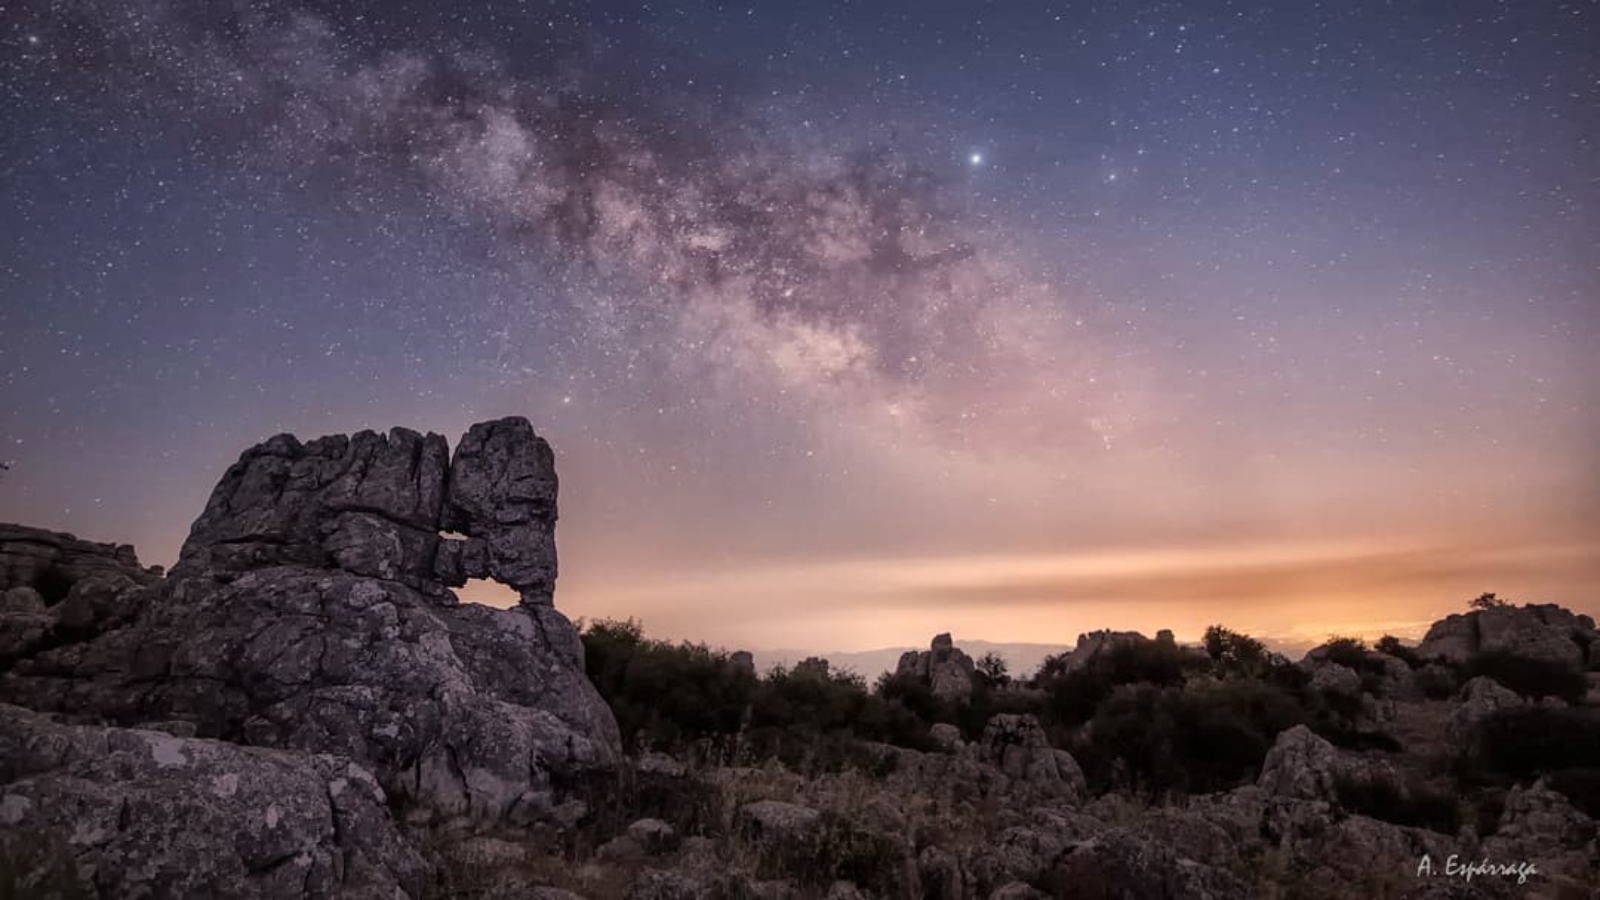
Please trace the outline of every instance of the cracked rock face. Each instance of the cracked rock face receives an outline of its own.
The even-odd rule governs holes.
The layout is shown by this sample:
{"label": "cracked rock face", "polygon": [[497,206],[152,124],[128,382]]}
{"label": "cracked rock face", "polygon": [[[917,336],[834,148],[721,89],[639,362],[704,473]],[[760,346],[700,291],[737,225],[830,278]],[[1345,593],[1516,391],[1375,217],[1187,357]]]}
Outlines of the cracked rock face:
{"label": "cracked rock face", "polygon": [[396,428],[383,435],[372,432],[326,437],[305,443],[283,434],[246,451],[218,484],[184,546],[174,574],[241,572],[276,565],[306,565],[397,581],[421,588],[437,585],[459,587],[472,578],[492,578],[518,590],[529,603],[550,604],[557,571],[554,536],[558,486],[552,450],[524,418],[510,418],[472,425],[451,459],[444,437]]}
{"label": "cracked rock face", "polygon": [[422,897],[426,875],[424,859],[401,838],[386,813],[384,792],[368,772],[346,760],[177,737],[156,731],[61,725],[23,709],[0,705],[0,842],[20,877],[49,872],[54,879],[89,885],[101,896],[227,897],[248,898],[317,897],[381,900]]}
{"label": "cracked rock face", "polygon": [[[556,481],[551,450],[522,418],[474,425],[451,462],[444,439],[399,429],[303,442],[283,435],[246,451],[217,485],[169,578],[157,581],[85,579],[72,597],[44,606],[20,593],[0,611],[0,634],[27,635],[0,652],[0,701],[129,727],[152,722],[181,723],[203,739],[347,757],[372,771],[389,797],[414,818],[518,824],[551,819],[590,778],[607,776],[622,756],[614,717],[584,674],[581,642],[569,621],[550,604],[555,576]],[[471,577],[493,577],[521,591],[525,602],[510,611],[459,603],[449,589]]]}
{"label": "cracked rock face", "polygon": [[909,679],[927,685],[935,696],[947,702],[968,702],[971,697],[975,667],[971,657],[954,645],[949,633],[941,633],[933,638],[928,652],[910,651],[902,655],[896,668],[896,677]]}
{"label": "cracked rock face", "polygon": [[1440,660],[1463,665],[1481,654],[1494,653],[1542,661],[1575,671],[1582,671],[1587,663],[1586,656],[1600,640],[1600,634],[1591,618],[1551,604],[1498,607],[1450,616],[1433,624],[1417,648],[1418,655],[1425,660]]}

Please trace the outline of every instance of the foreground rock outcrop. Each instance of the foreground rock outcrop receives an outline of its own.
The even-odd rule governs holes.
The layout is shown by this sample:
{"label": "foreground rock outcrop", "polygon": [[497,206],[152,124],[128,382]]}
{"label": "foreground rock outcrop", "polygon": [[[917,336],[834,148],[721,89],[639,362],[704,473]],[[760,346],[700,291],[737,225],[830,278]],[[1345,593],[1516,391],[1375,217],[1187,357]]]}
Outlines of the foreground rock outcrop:
{"label": "foreground rock outcrop", "polygon": [[177,736],[162,731],[61,725],[21,708],[0,705],[0,834],[12,837],[13,876],[24,883],[68,859],[78,873],[104,897],[338,897],[387,900],[422,897],[427,865],[390,821],[384,792],[370,773],[346,759],[324,754],[308,755]]}
{"label": "foreground rock outcrop", "polygon": [[[614,718],[584,675],[581,644],[571,624],[550,603],[555,577],[556,482],[550,449],[521,418],[474,425],[450,461],[442,437],[399,430],[302,442],[283,435],[246,451],[219,483],[168,578],[157,581],[111,565],[89,566],[65,599],[42,610],[4,613],[6,634],[19,622],[36,638],[11,649],[0,677],[0,699],[48,712],[130,726],[156,721],[186,722],[198,737],[317,754],[338,753],[371,770],[389,796],[414,818],[514,823],[571,818],[576,787],[613,769],[621,757]],[[447,587],[486,575],[520,590],[524,603],[510,611],[459,603]],[[69,628],[65,621],[75,598],[93,588],[106,613]],[[38,567],[11,566],[5,588],[37,590]]]}

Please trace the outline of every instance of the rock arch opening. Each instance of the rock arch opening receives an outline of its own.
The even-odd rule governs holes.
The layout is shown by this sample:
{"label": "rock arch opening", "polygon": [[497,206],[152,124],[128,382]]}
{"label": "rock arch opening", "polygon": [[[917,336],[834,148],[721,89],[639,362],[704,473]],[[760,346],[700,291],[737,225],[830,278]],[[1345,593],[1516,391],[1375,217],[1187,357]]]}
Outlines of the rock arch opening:
{"label": "rock arch opening", "polygon": [[520,593],[515,589],[491,579],[467,579],[466,585],[455,589],[455,594],[462,603],[474,603],[501,609],[515,608],[521,601]]}

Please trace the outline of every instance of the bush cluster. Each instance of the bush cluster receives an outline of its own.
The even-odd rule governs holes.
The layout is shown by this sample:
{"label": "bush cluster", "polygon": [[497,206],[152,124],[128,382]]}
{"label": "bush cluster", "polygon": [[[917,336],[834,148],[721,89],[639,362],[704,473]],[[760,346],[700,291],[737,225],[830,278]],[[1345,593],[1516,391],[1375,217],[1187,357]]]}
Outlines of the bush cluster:
{"label": "bush cluster", "polygon": [[1345,776],[1335,779],[1335,794],[1340,805],[1351,812],[1399,825],[1424,828],[1453,836],[1458,832],[1463,820],[1461,805],[1454,792],[1434,788],[1419,781],[1402,782],[1383,777],[1361,778]]}
{"label": "bush cluster", "polygon": [[652,748],[718,765],[774,758],[803,770],[835,770],[870,759],[860,742],[873,741],[927,749],[929,720],[895,699],[869,692],[863,679],[850,672],[830,672],[820,661],[808,661],[791,669],[776,668],[762,677],[724,652],[693,643],[673,643],[645,638],[637,621],[593,621],[582,632],[588,677],[613,710],[626,748],[631,754]]}
{"label": "bush cluster", "polygon": [[1534,698],[1553,696],[1570,703],[1579,703],[1587,692],[1587,682],[1583,673],[1566,668],[1558,663],[1497,651],[1476,654],[1462,671],[1465,681],[1477,676],[1487,676],[1521,695]]}
{"label": "bush cluster", "polygon": [[1223,790],[1254,778],[1278,733],[1303,720],[1303,710],[1290,694],[1267,683],[1249,680],[1207,681],[1182,687],[1142,684],[1118,689],[1091,719],[1088,739],[1077,742],[1073,748],[1092,787],[1098,791],[1118,789],[1156,797]]}
{"label": "bush cluster", "polygon": [[1600,817],[1600,710],[1589,708],[1558,709],[1531,707],[1500,711],[1486,718],[1478,729],[1476,745],[1464,761],[1463,781],[1492,784],[1527,783],[1544,776],[1549,787],[1562,793],[1592,817]]}
{"label": "bush cluster", "polygon": [[1375,650],[1400,659],[1413,669],[1419,669],[1424,665],[1423,661],[1414,649],[1402,643],[1400,639],[1392,635],[1384,635],[1375,645]]}
{"label": "bush cluster", "polygon": [[[882,776],[895,757],[871,746],[880,743],[931,751],[929,728],[935,723],[953,723],[969,741],[979,739],[988,720],[997,713],[1029,713],[1039,718],[1054,745],[1073,751],[1095,791],[1114,789],[1161,797],[1227,789],[1254,778],[1278,733],[1300,722],[1342,747],[1396,752],[1402,748],[1388,735],[1362,730],[1361,698],[1310,689],[1306,673],[1253,638],[1218,626],[1207,630],[1203,651],[1160,640],[1120,644],[1073,666],[1060,657],[1048,661],[1031,681],[1013,681],[998,658],[977,665],[971,698],[957,704],[940,699],[916,679],[885,675],[871,688],[856,674],[833,672],[819,659],[759,675],[724,652],[701,645],[650,640],[632,620],[592,622],[582,633],[589,676],[614,711],[629,752],[657,749],[708,764],[753,764],[773,758],[803,773],[854,768]],[[1600,725],[1594,711],[1530,709],[1491,716],[1459,772],[1463,782],[1494,793],[1517,781],[1545,775],[1578,803],[1600,814]],[[1345,805],[1391,821],[1443,829],[1459,814],[1417,785],[1345,785]],[[1573,697],[1579,683],[1568,673],[1534,661],[1488,654],[1470,668],[1527,695]],[[1328,645],[1328,657],[1375,680],[1383,663],[1358,639],[1336,639]],[[1469,672],[1427,665],[1417,672],[1420,686],[1430,696],[1448,696]],[[1386,637],[1374,648],[1414,663],[1400,642]]]}

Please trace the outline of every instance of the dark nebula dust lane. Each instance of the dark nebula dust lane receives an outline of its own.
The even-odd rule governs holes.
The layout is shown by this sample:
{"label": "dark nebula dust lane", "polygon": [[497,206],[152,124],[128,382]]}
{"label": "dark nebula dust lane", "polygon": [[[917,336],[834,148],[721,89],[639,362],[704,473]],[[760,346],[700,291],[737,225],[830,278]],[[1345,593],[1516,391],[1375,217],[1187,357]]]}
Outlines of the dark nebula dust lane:
{"label": "dark nebula dust lane", "polygon": [[196,503],[239,446],[287,429],[303,436],[401,424],[457,436],[471,420],[525,413],[556,448],[563,477],[561,605],[576,615],[636,615],[661,634],[756,646],[864,647],[906,643],[946,628],[993,639],[1067,640],[1090,626],[1197,631],[1217,619],[1276,636],[1413,629],[1484,589],[1593,610],[1600,508],[1595,461],[1600,345],[1596,9],[1592,4],[1350,4],[1306,12],[1261,5],[679,4],[202,3],[73,0],[0,6],[0,460],[0,517],[137,543],[146,559],[171,561]]}

